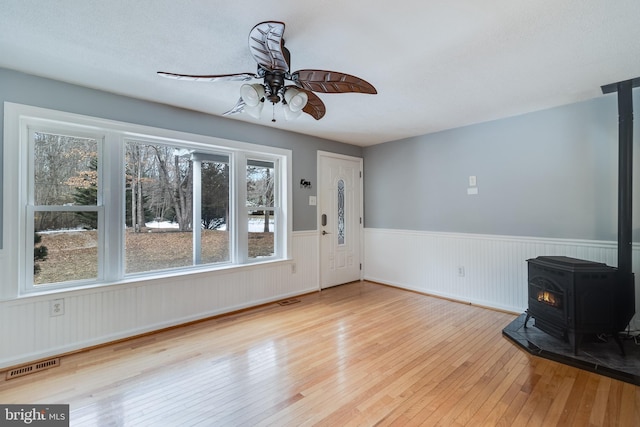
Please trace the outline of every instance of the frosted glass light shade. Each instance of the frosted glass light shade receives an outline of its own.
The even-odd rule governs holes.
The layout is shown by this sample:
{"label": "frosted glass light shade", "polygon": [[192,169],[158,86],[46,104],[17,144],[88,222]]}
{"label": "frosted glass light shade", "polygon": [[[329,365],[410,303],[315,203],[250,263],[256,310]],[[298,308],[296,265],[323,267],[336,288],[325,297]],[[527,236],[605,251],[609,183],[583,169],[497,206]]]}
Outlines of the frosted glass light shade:
{"label": "frosted glass light shade", "polygon": [[246,105],[250,107],[255,107],[262,103],[261,101],[265,95],[264,87],[259,84],[243,84],[240,90],[241,96]]}
{"label": "frosted glass light shade", "polygon": [[286,100],[287,105],[291,112],[300,112],[306,105],[308,101],[308,95],[304,92],[294,88],[288,88],[284,94],[285,102]]}

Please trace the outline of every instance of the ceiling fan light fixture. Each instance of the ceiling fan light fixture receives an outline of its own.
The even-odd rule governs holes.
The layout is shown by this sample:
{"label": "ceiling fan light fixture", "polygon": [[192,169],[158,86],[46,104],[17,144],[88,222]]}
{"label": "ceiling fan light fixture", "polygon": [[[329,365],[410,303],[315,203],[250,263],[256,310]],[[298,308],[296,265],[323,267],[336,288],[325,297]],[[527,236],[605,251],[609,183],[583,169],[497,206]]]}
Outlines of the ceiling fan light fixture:
{"label": "ceiling fan light fixture", "polygon": [[285,109],[289,109],[292,113],[301,112],[306,105],[308,101],[308,95],[304,92],[294,88],[290,88],[285,91],[284,96],[286,103]]}
{"label": "ceiling fan light fixture", "polygon": [[263,86],[259,84],[243,84],[240,89],[240,93],[243,100],[248,107],[256,107],[260,104],[263,104],[263,99],[265,95],[265,91]]}

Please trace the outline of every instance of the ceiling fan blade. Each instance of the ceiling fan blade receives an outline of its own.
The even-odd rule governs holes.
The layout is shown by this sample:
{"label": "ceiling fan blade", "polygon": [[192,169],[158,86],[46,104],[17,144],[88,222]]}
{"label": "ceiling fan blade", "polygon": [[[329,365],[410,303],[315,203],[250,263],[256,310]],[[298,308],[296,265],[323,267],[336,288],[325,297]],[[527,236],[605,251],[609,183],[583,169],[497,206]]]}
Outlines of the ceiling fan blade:
{"label": "ceiling fan blade", "polygon": [[326,111],[325,105],[319,97],[315,93],[303,89],[306,94],[308,95],[308,99],[307,103],[302,111],[312,116],[314,119],[319,120],[325,115]]}
{"label": "ceiling fan blade", "polygon": [[223,116],[227,116],[241,113],[244,111],[245,103],[241,96],[238,101],[234,107],[230,110],[224,113],[223,112]]}
{"label": "ceiling fan blade", "polygon": [[251,54],[259,65],[266,70],[274,71],[278,70],[283,71],[289,71],[289,61],[284,52],[284,45],[283,36],[285,25],[283,22],[268,21],[257,24],[250,32],[249,39],[249,46]]}
{"label": "ceiling fan blade", "polygon": [[211,82],[220,81],[247,81],[258,78],[260,77],[257,74],[253,73],[239,73],[233,74],[211,75],[192,75],[172,73],[164,72],[160,71],[156,73],[163,77],[180,80],[201,81],[207,81]]}
{"label": "ceiling fan blade", "polygon": [[366,81],[358,77],[343,73],[323,70],[299,70],[291,74],[297,86],[314,92],[331,93],[346,93],[350,92],[372,94],[377,94],[375,87]]}
{"label": "ceiling fan blade", "polygon": [[285,61],[286,61],[287,67],[287,71],[290,70],[291,64],[291,56],[290,52],[284,45],[284,39],[282,40],[282,44],[281,46]]}

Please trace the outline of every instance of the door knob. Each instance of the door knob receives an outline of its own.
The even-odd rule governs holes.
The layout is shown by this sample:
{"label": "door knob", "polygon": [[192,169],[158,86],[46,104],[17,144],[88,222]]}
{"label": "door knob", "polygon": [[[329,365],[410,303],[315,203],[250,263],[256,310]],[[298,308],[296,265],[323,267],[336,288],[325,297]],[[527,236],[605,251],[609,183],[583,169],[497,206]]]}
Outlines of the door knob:
{"label": "door knob", "polygon": [[322,235],[324,235],[331,234],[329,233],[324,230],[322,231]]}

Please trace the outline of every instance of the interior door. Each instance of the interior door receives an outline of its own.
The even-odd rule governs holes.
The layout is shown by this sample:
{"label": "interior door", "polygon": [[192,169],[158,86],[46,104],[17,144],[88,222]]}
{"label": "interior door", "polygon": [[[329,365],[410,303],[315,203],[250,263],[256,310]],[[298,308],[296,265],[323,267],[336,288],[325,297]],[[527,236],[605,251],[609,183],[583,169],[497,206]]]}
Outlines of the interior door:
{"label": "interior door", "polygon": [[321,288],[335,286],[361,279],[362,193],[362,159],[353,157],[320,152],[318,156],[319,184],[319,204],[318,208],[320,236],[320,282]]}

